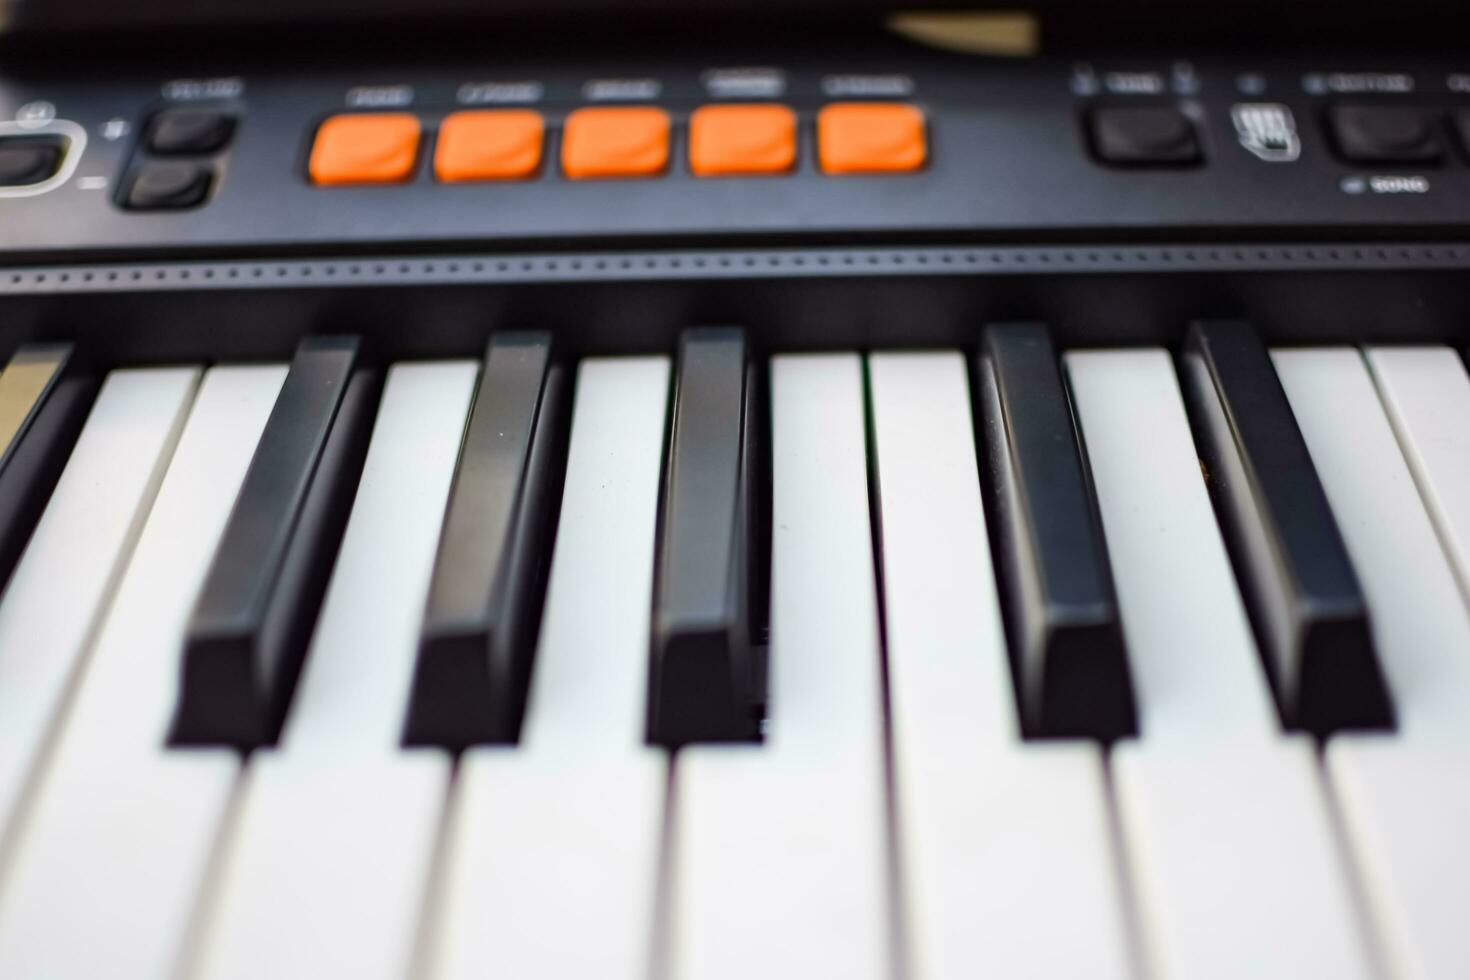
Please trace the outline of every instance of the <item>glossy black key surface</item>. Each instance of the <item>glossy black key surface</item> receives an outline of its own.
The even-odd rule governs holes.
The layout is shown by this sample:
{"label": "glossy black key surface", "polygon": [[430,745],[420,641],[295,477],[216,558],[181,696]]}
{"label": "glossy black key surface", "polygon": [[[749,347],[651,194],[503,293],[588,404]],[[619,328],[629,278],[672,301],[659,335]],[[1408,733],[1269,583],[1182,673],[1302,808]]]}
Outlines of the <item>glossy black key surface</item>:
{"label": "glossy black key surface", "polygon": [[5,372],[19,371],[8,378],[0,372],[0,414],[8,420],[0,437],[0,591],[9,581],[69,457],[95,397],[99,380],[96,373],[83,367],[70,345],[29,345],[18,350],[6,366]]}
{"label": "glossy black key surface", "polygon": [[1056,356],[1044,325],[1021,324],[989,326],[977,364],[977,396],[987,465],[983,467],[995,518],[993,524],[1012,663],[1024,731],[1031,737],[1087,736],[1107,740],[1135,733],[1136,715],[1132,685],[1101,525]]}
{"label": "glossy black key surface", "polygon": [[1201,457],[1283,719],[1288,726],[1324,736],[1341,729],[1390,727],[1395,713],[1371,637],[1367,605],[1304,440],[1264,344],[1246,323],[1218,322],[1193,325],[1182,360],[1182,373]]}
{"label": "glossy black key surface", "polygon": [[452,487],[430,587],[404,735],[405,742],[458,749],[472,744],[514,741],[523,715],[547,570],[562,456],[565,371],[551,362],[551,337],[545,333],[509,333],[495,336],[490,343]]}
{"label": "glossy black key surface", "polygon": [[672,423],[662,491],[657,558],[649,698],[649,740],[671,746],[695,742],[735,740],[755,737],[753,706],[759,699],[755,688],[759,670],[749,634],[749,570],[753,488],[751,375],[743,332],[728,327],[685,330],[680,342]]}
{"label": "glossy black key surface", "polygon": [[176,744],[216,744],[250,748],[275,741],[292,693],[365,458],[367,439],[381,383],[377,371],[355,370],[360,346],[354,337],[314,337],[301,342],[256,449],[187,628],[179,696],[171,737]]}

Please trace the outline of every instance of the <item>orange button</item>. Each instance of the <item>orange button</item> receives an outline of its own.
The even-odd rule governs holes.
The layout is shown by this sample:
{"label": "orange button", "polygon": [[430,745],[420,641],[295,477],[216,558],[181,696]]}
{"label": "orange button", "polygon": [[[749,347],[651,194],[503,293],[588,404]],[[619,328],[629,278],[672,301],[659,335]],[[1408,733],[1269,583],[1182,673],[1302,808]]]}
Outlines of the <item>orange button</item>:
{"label": "orange button", "polygon": [[767,104],[705,106],[695,111],[690,118],[690,164],[694,174],[704,176],[770,174],[790,171],[796,161],[796,114],[786,106]]}
{"label": "orange button", "polygon": [[670,119],[667,113],[660,109],[650,107],[580,108],[567,117],[563,138],[562,165],[567,176],[574,179],[654,176],[665,170],[669,156]]}
{"label": "orange button", "polygon": [[322,185],[341,185],[401,182],[411,178],[416,160],[420,136],[420,124],[414,115],[406,113],[341,114],[326,120],[318,130],[309,163],[309,172],[313,182]]}
{"label": "orange button", "polygon": [[435,172],[438,179],[445,182],[525,178],[534,175],[541,163],[544,125],[541,115],[533,110],[506,109],[456,112],[447,117],[441,125],[435,155]]}
{"label": "orange button", "polygon": [[818,145],[821,170],[831,174],[911,172],[923,167],[927,156],[924,113],[912,105],[889,103],[837,103],[824,107],[818,115]]}

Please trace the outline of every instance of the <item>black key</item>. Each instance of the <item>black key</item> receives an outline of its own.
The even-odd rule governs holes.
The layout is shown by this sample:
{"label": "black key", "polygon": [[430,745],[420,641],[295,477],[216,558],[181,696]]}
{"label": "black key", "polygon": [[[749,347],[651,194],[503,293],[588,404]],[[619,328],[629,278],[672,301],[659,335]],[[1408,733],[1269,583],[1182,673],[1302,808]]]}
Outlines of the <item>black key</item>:
{"label": "black key", "polygon": [[1394,725],[1394,709],[1372,641],[1366,602],[1304,441],[1264,345],[1246,323],[1206,323],[1193,326],[1182,361],[1184,385],[1194,420],[1195,435],[1241,585],[1285,724],[1323,736],[1344,728],[1380,728]]}
{"label": "black key", "polygon": [[650,677],[648,735],[651,742],[667,745],[755,738],[754,707],[760,701],[755,686],[759,668],[749,634],[749,559],[752,507],[753,398],[744,336],[738,329],[706,328],[685,331],[681,338],[671,434],[661,498]]}
{"label": "black key", "polygon": [[20,348],[0,375],[0,591],[9,581],[69,457],[98,389],[98,375],[78,364],[79,359],[69,345],[35,345]]}
{"label": "black key", "polygon": [[490,344],[453,483],[430,588],[404,736],[406,744],[428,744],[457,749],[474,744],[515,741],[523,715],[547,571],[563,453],[566,373],[550,360],[551,337],[548,333],[498,334]]}
{"label": "black key", "polygon": [[1090,737],[1109,740],[1136,733],[1136,711],[1118,609],[1099,518],[1058,362],[1044,325],[1019,324],[988,327],[977,367],[982,436],[988,458],[985,471],[995,516],[994,533],[1013,669],[1024,732],[1031,737]]}
{"label": "black key", "polygon": [[191,617],[185,638],[180,695],[173,722],[174,744],[216,744],[247,749],[273,743],[278,736],[360,476],[380,384],[377,371],[355,370],[359,347],[356,337],[317,337],[302,341],[264,430]]}

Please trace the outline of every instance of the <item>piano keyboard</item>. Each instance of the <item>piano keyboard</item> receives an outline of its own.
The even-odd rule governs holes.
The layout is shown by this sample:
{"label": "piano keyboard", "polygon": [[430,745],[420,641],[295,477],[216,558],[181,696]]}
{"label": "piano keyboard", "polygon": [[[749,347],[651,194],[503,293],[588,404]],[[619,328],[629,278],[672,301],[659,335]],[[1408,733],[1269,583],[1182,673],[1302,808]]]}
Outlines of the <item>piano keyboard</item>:
{"label": "piano keyboard", "polygon": [[692,328],[666,353],[565,358],[543,332],[495,334],[483,358],[376,363],[352,337],[307,337],[290,362],[116,368],[99,379],[70,347],[22,347],[0,377],[0,842],[0,977],[57,979],[470,978],[1462,978],[1470,955],[1470,436],[1470,373],[1451,347],[1267,347],[1245,323],[1204,323],[1178,348],[1062,349],[1040,324],[993,325],[972,349],[764,353],[738,328]]}

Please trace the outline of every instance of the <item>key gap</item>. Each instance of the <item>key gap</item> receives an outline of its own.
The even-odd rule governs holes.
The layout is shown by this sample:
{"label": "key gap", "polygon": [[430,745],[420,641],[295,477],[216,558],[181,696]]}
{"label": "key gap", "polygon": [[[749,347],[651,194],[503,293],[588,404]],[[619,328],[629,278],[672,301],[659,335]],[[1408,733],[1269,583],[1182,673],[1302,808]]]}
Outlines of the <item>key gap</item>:
{"label": "key gap", "polygon": [[431,854],[409,956],[410,975],[428,977],[436,975],[435,951],[439,948],[439,933],[443,920],[441,911],[446,898],[446,880],[448,873],[448,859],[454,827],[459,818],[458,812],[462,803],[459,783],[461,768],[461,752],[449,752],[450,770],[439,810],[439,819],[434,835]]}
{"label": "key gap", "polygon": [[658,857],[650,935],[649,972],[650,980],[669,980],[670,963],[672,956],[674,895],[675,829],[676,815],[674,805],[678,762],[681,752],[677,747],[668,750],[662,801]]}
{"label": "key gap", "polygon": [[872,381],[868,356],[864,354],[861,359],[863,388],[865,461],[867,471],[869,520],[878,623],[878,645],[883,725],[882,739],[885,835],[885,859],[888,887],[889,970],[892,976],[898,977],[906,975],[905,965],[909,960],[905,897],[907,893],[899,847],[899,813],[897,805],[891,705],[891,695],[881,513],[881,487],[877,462],[877,443]]}
{"label": "key gap", "polygon": [[231,842],[238,832],[252,773],[248,766],[249,751],[240,751],[239,767],[232,781],[220,824],[208,849],[194,903],[190,910],[183,943],[176,961],[171,980],[186,980],[197,972],[211,925],[216,919]]}
{"label": "key gap", "polygon": [[1149,968],[1138,902],[1137,888],[1131,873],[1131,862],[1122,828],[1112,757],[1116,746],[1104,745],[1100,748],[1102,755],[1102,779],[1110,847],[1119,895],[1124,913],[1127,953],[1132,975],[1146,978],[1155,972]]}

